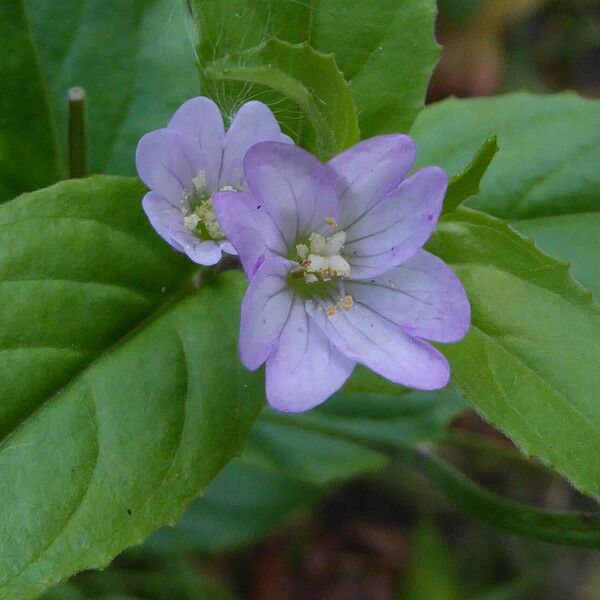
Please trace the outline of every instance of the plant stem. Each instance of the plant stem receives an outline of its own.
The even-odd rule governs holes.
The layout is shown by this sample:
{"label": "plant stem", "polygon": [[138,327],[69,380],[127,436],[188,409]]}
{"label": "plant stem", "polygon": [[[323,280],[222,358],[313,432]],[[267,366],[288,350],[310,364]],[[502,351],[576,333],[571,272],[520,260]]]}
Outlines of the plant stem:
{"label": "plant stem", "polygon": [[69,109],[68,126],[68,138],[69,172],[70,178],[81,178],[87,175],[86,139],[85,130],[85,90],[80,87],[74,87],[69,89],[68,94]]}
{"label": "plant stem", "polygon": [[554,543],[595,548],[600,548],[600,513],[554,511],[524,505],[498,496],[470,479],[456,468],[437,456],[427,447],[414,447],[401,442],[391,443],[371,439],[363,434],[343,431],[328,425],[309,415],[299,415],[292,417],[269,411],[263,411],[261,418],[274,422],[303,428],[363,445],[395,459],[400,459],[402,464],[422,474],[439,489],[461,510],[493,526],[515,534]]}

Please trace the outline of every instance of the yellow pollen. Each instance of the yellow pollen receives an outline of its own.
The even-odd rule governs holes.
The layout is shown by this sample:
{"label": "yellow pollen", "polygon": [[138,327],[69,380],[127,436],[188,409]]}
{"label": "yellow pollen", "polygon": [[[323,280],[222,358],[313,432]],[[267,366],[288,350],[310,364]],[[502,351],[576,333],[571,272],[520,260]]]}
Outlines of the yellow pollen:
{"label": "yellow pollen", "polygon": [[354,303],[352,296],[348,295],[345,295],[342,300],[341,303],[341,307],[346,311],[351,309]]}
{"label": "yellow pollen", "polygon": [[325,219],[325,220],[327,224],[333,227],[337,227],[338,225],[336,221],[333,217],[330,216]]}
{"label": "yellow pollen", "polygon": [[329,316],[333,316],[335,315],[337,311],[337,307],[334,305],[331,306],[327,308],[327,312]]}

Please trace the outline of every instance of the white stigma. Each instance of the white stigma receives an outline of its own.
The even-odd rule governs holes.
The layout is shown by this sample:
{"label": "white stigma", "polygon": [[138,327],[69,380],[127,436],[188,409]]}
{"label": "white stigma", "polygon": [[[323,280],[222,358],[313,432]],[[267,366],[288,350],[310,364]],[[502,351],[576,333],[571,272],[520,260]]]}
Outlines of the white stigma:
{"label": "white stigma", "polygon": [[336,277],[343,277],[350,274],[350,266],[346,260],[340,253],[346,239],[346,234],[343,230],[329,237],[325,237],[316,233],[312,233],[309,238],[309,247],[303,244],[301,244],[296,247],[299,257],[304,260],[300,265],[306,273],[313,274],[313,278],[307,279],[307,283],[316,281],[315,274],[320,276],[324,281],[328,281]]}
{"label": "white stigma", "polygon": [[339,254],[346,240],[346,233],[343,231],[339,231],[328,238],[316,233],[312,233],[309,238],[310,250],[311,254],[320,255],[324,257],[331,257]]}
{"label": "white stigma", "polygon": [[[350,265],[342,255],[342,250],[346,241],[346,231],[339,231],[330,236],[326,236],[313,232],[308,239],[308,244],[298,243],[295,248],[299,261],[298,267],[293,271],[295,277],[303,276],[306,284],[314,284],[320,280],[326,282],[336,279],[339,290],[339,300],[326,308],[322,307],[318,310],[325,310],[329,317],[333,317],[340,311],[350,311],[354,305],[354,299],[346,292],[343,278],[350,275],[351,269]],[[337,227],[337,224],[333,218],[328,217],[325,222],[332,227]]]}

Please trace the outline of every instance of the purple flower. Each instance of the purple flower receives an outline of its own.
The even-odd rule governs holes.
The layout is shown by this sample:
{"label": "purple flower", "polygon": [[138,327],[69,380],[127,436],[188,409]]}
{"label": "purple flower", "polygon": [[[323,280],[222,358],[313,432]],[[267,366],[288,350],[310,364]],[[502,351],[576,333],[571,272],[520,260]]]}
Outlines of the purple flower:
{"label": "purple flower", "polygon": [[234,117],[229,130],[225,132],[220,111],[211,99],[198,97],[185,102],[175,113],[166,128],[150,132],[141,138],[136,151],[136,165],[140,177],[150,189],[143,199],[143,207],[152,225],[159,235],[177,250],[186,253],[194,262],[204,265],[212,265],[220,260],[222,251],[235,254],[235,250],[227,240],[215,217],[211,199],[213,193],[220,190],[239,191],[246,189],[242,161],[248,149],[255,143],[269,140],[292,143],[289,137],[281,133],[277,120],[265,104],[255,101],[245,102]]}
{"label": "purple flower", "polygon": [[250,284],[242,305],[240,335],[240,354],[243,364],[252,371],[266,361],[267,400],[275,409],[294,412],[306,410],[320,403],[341,387],[358,362],[396,383],[420,389],[438,389],[448,384],[450,367],[442,354],[422,339],[443,342],[459,341],[469,329],[470,307],[462,284],[445,263],[421,248],[436,226],[447,186],[447,175],[437,167],[425,167],[406,178],[416,155],[413,141],[405,135],[386,135],[365,140],[324,164],[300,148],[270,141],[252,146],[243,161],[249,192],[234,194],[225,192],[214,195],[215,210],[220,223],[240,257]]}

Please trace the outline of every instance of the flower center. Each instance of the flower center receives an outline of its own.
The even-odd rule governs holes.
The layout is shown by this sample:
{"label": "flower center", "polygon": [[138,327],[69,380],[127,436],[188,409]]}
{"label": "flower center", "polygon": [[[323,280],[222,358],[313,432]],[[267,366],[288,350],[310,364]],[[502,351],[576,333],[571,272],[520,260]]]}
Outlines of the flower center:
{"label": "flower center", "polygon": [[300,259],[299,270],[303,272],[306,283],[315,283],[320,279],[324,281],[329,281],[337,277],[342,277],[350,275],[350,265],[340,253],[346,239],[346,234],[343,230],[328,237],[313,232],[308,239],[309,245],[299,243],[295,248]]}
{"label": "flower center", "polygon": [[[206,176],[204,171],[200,171],[193,180],[194,191],[191,194],[186,192],[185,197],[185,202],[181,210],[184,216],[183,221],[186,228],[194,233],[199,239],[222,240],[226,237],[217,220],[212,203],[212,195],[206,184]],[[224,186],[218,191],[238,191],[231,186]]]}
{"label": "flower center", "polygon": [[[346,231],[339,231],[330,236],[326,236],[313,232],[304,243],[296,244],[296,248],[298,266],[291,272],[288,280],[291,288],[298,293],[305,297],[316,297],[330,298],[339,291],[339,300],[326,309],[329,316],[335,315],[338,310],[350,310],[354,303],[353,298],[345,292],[343,278],[348,276],[351,271],[351,267],[341,252],[346,240]],[[332,227],[337,227],[334,218],[328,218],[325,223]]]}

